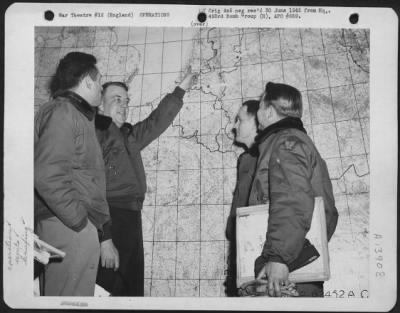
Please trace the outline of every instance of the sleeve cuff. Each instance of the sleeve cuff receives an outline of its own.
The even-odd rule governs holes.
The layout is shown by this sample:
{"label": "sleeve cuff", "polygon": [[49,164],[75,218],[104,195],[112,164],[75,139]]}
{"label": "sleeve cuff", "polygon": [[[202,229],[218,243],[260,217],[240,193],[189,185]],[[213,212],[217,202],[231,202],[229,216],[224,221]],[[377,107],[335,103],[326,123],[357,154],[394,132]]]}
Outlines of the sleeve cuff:
{"label": "sleeve cuff", "polygon": [[269,262],[273,262],[285,264],[287,265],[280,256],[269,256],[268,259]]}
{"label": "sleeve cuff", "polygon": [[172,94],[181,99],[182,99],[185,93],[185,90],[184,90],[178,86],[177,86],[173,92]]}
{"label": "sleeve cuff", "polygon": [[107,241],[105,240],[112,239],[111,228],[111,220],[107,222],[103,225],[103,231],[102,235],[100,239],[100,242]]}
{"label": "sleeve cuff", "polygon": [[257,277],[259,273],[265,265],[266,263],[270,262],[274,262],[279,263],[286,264],[282,259],[281,257],[277,256],[269,256],[261,255],[255,260],[254,267],[254,271],[255,277]]}
{"label": "sleeve cuff", "polygon": [[258,276],[258,275],[264,266],[268,261],[263,255],[260,256],[256,258],[254,265],[254,270],[255,278],[259,277]]}

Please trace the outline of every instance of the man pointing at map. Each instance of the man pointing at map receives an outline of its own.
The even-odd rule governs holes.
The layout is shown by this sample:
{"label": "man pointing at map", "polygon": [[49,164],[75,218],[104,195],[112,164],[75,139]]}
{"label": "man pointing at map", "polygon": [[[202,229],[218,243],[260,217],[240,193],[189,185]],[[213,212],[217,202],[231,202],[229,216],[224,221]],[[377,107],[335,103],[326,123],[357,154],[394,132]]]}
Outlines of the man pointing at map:
{"label": "man pointing at map", "polygon": [[114,296],[144,296],[144,259],[141,212],[146,190],[146,180],[141,153],[143,149],[162,134],[171,124],[184,104],[182,100],[186,90],[190,89],[196,80],[197,74],[192,73],[190,67],[180,84],[174,91],[163,98],[157,108],[144,120],[134,125],[126,123],[126,113],[128,106],[128,87],[122,82],[108,82],[103,85],[102,103],[101,107],[103,115],[98,114],[95,121],[97,136],[102,148],[106,169],[107,199],[110,207],[111,223],[104,225],[104,232],[101,238],[101,255],[97,283],[108,291]]}

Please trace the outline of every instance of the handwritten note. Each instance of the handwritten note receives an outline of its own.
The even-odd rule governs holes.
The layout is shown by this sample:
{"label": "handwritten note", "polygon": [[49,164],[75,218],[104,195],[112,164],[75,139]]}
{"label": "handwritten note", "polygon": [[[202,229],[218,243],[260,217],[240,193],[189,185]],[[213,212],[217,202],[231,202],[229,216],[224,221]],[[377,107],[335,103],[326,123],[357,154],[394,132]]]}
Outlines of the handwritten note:
{"label": "handwritten note", "polygon": [[21,223],[17,223],[11,222],[7,220],[5,223],[4,242],[6,248],[4,252],[8,271],[13,271],[17,266],[21,265],[28,266],[28,261],[29,249],[31,249],[33,240],[33,230],[30,226],[29,228],[22,217],[21,219]]}

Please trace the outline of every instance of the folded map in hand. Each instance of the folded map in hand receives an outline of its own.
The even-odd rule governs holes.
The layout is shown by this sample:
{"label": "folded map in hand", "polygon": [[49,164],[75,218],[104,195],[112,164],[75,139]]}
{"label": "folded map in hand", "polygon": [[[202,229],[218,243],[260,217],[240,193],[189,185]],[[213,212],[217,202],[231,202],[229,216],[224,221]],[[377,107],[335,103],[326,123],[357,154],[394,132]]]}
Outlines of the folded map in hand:
{"label": "folded map in hand", "polygon": [[41,240],[39,238],[37,235],[34,235],[34,259],[43,264],[48,264],[50,260],[50,258],[64,258],[66,254],[65,252],[60,250]]}

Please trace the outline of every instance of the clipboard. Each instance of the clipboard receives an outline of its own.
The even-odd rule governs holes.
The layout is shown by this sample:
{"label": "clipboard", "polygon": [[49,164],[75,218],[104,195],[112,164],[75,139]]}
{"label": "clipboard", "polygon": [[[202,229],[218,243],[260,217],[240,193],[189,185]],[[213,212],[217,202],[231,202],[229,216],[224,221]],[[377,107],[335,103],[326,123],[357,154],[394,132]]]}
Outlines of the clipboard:
{"label": "clipboard", "polygon": [[[243,283],[254,279],[254,262],[257,257],[261,255],[265,240],[268,227],[269,207],[269,202],[267,204],[238,208],[236,221],[237,231],[237,285],[239,286]],[[296,283],[300,282],[321,281],[329,281],[330,275],[329,256],[325,213],[323,199],[322,197],[316,197],[315,202],[313,215],[310,229],[306,237],[315,247],[319,251],[320,257],[305,266],[294,271],[289,274],[289,280]]]}

